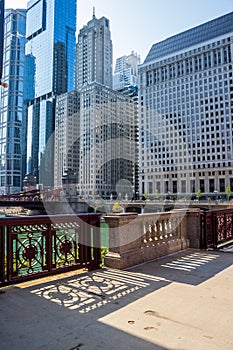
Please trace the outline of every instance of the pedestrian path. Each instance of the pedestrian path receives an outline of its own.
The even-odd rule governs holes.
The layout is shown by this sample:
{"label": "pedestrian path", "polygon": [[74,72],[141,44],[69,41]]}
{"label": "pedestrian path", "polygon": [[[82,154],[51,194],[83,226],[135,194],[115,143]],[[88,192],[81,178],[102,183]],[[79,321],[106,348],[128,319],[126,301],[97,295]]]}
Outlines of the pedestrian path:
{"label": "pedestrian path", "polygon": [[42,349],[51,350],[93,350],[97,349],[116,350],[219,350],[233,350],[233,338],[230,327],[233,322],[233,301],[232,297],[233,287],[233,255],[218,251],[199,251],[191,249],[150,262],[139,265],[124,271],[105,268],[88,273],[74,273],[36,281],[31,284],[27,283],[8,288],[5,293],[0,296],[0,350],[38,350]]}

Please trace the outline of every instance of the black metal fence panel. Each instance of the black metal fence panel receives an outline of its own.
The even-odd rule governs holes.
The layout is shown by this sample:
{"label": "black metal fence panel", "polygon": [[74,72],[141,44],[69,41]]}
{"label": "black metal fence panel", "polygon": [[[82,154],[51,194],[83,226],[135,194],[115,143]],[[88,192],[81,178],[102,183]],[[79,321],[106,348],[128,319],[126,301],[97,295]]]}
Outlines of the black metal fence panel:
{"label": "black metal fence panel", "polygon": [[101,263],[100,215],[101,214],[84,214],[82,215],[63,215],[2,218],[0,220],[0,286],[16,283],[49,275],[81,268],[92,269],[100,267]]}

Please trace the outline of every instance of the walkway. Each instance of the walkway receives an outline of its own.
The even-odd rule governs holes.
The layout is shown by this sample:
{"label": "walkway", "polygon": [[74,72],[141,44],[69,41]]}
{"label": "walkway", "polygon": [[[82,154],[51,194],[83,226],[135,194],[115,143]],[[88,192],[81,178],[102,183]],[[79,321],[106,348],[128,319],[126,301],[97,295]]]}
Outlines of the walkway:
{"label": "walkway", "polygon": [[233,253],[220,252],[207,252],[190,250],[132,268],[126,271],[119,271],[106,268],[89,273],[74,274],[53,278],[27,283],[6,289],[6,293],[0,295],[0,350],[37,350],[41,349],[52,350],[171,350],[233,350],[232,326],[233,322]]}

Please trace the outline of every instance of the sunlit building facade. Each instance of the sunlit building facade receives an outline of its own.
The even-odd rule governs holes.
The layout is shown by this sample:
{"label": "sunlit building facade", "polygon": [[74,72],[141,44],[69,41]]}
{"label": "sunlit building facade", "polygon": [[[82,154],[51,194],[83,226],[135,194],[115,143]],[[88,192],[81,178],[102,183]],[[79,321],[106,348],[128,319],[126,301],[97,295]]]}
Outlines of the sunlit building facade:
{"label": "sunlit building facade", "polygon": [[218,193],[224,194],[228,185],[233,192],[233,74],[232,66],[233,62],[233,12],[181,33],[153,45],[140,69],[139,96],[140,161],[141,191],[154,195],[158,193],[180,194],[185,195],[195,193],[200,189],[203,194]]}
{"label": "sunlit building facade", "polygon": [[94,13],[92,19],[80,31],[78,37],[76,60],[76,90],[80,90],[84,86],[91,83],[96,82],[112,88],[112,44],[110,26],[109,20],[104,17],[97,19]]}
{"label": "sunlit building facade", "polygon": [[116,90],[120,90],[124,88],[126,86],[138,86],[138,67],[140,63],[140,56],[136,54],[133,50],[130,55],[125,55],[116,59],[116,61],[113,78],[113,89]]}
{"label": "sunlit building facade", "polygon": [[37,181],[47,187],[53,186],[53,176],[54,172],[53,167],[53,136],[55,121],[55,99],[57,95],[74,90],[75,60],[75,49],[76,41],[75,37],[76,25],[76,0],[69,0],[69,6],[65,1],[59,0],[32,0],[28,2],[27,15],[27,24],[26,35],[27,39],[26,48],[26,57],[27,61],[26,70],[27,74],[26,79],[26,86],[25,101],[27,105],[25,119],[26,117],[27,133],[25,139],[27,146],[26,156],[27,172],[33,173],[37,177]]}

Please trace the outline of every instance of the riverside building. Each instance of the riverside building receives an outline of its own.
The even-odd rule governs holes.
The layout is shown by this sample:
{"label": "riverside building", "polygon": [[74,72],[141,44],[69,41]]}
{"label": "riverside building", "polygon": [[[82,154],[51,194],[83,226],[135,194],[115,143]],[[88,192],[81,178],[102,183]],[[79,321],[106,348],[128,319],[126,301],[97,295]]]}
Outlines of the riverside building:
{"label": "riverside building", "polygon": [[3,58],[2,81],[8,85],[6,89],[1,88],[0,95],[0,103],[1,107],[0,112],[0,194],[8,194],[21,191],[22,181],[22,130],[23,108],[24,79],[25,59],[25,54],[26,14],[26,10],[22,9],[6,9],[4,23],[4,43]]}
{"label": "riverside building", "polygon": [[140,80],[139,85],[139,119],[140,141],[140,175],[141,191],[153,195],[157,193],[189,195],[200,189],[202,193],[225,193],[228,185],[233,189],[233,72],[232,68],[233,60],[233,12],[225,15],[181,33],[153,45],[139,71]]}
{"label": "riverside building", "polygon": [[56,100],[55,137],[54,172],[54,188],[62,188],[62,179],[64,175],[68,172],[72,171],[72,173],[76,178],[76,182],[78,181],[79,161],[79,140],[80,120],[79,116],[80,112],[80,100],[78,92],[72,91],[58,96]]}
{"label": "riverside building", "polygon": [[[78,37],[76,64],[76,89],[79,94],[79,121],[78,140],[79,156],[78,154],[79,170],[77,176],[77,191],[80,196],[87,198],[90,196],[101,196],[102,198],[119,197],[124,198],[125,196],[132,197],[135,190],[135,180],[137,156],[137,112],[135,96],[135,90],[129,91],[122,93],[112,90],[112,44],[109,20],[104,17],[97,19],[94,11],[92,20],[87,23],[80,31]],[[71,129],[68,125],[66,129]]]}
{"label": "riverside building", "polygon": [[137,157],[137,144],[136,139],[137,127],[137,110],[135,107],[135,102],[132,97],[123,94],[97,83],[94,83],[84,86],[80,93],[80,155],[78,193],[82,196],[92,196],[98,195],[104,198],[109,198],[111,195],[123,198],[133,196],[135,185],[135,173]]}
{"label": "riverside building", "polygon": [[75,50],[76,40],[75,36],[76,26],[76,0],[69,0],[69,6],[64,0],[30,0],[27,7],[26,48],[26,57],[25,100],[26,106],[25,121],[27,132],[24,141],[27,142],[26,155],[27,173],[33,173],[37,178],[37,182],[41,183],[46,187],[52,187],[54,183],[53,154],[53,136],[55,121],[55,100],[56,96],[74,89],[75,62]]}

